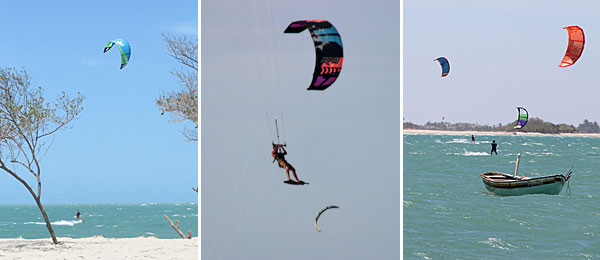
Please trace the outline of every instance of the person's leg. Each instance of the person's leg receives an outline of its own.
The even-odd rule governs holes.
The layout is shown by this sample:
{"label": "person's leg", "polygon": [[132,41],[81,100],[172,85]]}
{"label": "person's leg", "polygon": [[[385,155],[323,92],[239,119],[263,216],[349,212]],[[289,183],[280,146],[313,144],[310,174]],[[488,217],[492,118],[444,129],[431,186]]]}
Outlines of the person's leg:
{"label": "person's leg", "polygon": [[285,168],[286,172],[286,176],[287,174],[288,181],[292,181],[291,180],[289,172],[289,168],[287,167]]}
{"label": "person's leg", "polygon": [[[299,178],[298,178],[294,167],[288,164],[287,170],[288,168],[290,172],[291,171],[293,175],[297,182],[300,182]],[[288,177],[289,179],[289,175],[288,173]]]}

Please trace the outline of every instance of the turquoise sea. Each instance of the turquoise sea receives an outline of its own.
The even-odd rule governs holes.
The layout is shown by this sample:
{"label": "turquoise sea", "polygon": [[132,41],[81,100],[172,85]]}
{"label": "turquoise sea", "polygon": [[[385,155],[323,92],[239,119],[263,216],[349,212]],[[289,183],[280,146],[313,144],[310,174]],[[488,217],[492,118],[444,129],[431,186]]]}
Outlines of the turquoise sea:
{"label": "turquoise sea", "polygon": [[[162,215],[166,215],[174,222],[178,219],[182,231],[186,234],[189,229],[194,237],[198,237],[198,207],[196,203],[142,203],[140,204],[83,204],[61,205],[44,205],[50,219],[55,232],[58,237],[71,237],[78,238],[99,235],[112,238],[129,238],[143,236],[156,236],[160,238],[180,238]],[[0,205],[0,238],[14,238],[21,237],[29,239],[38,238],[49,238],[50,236],[42,216],[36,205]],[[76,209],[80,210],[83,221],[76,221]]]}
{"label": "turquoise sea", "polygon": [[[403,259],[600,259],[600,138],[582,137],[476,136],[476,143],[471,143],[470,136],[444,135],[419,135],[405,134],[403,142]],[[537,176],[556,174],[565,174],[572,165],[574,173],[559,195],[529,195],[509,197],[501,197],[488,193],[481,180],[480,174],[490,170],[514,174],[517,153],[521,153],[518,175]],[[490,156],[491,143],[494,138],[498,144],[498,155]]]}

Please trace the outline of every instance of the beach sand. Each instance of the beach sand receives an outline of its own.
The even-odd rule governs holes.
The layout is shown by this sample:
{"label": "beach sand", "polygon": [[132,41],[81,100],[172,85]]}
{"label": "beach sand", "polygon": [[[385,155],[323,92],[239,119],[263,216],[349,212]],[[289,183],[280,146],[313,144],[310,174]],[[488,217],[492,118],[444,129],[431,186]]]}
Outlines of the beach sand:
{"label": "beach sand", "polygon": [[474,135],[475,137],[480,136],[501,136],[499,135],[508,136],[512,135],[519,136],[549,136],[572,137],[593,137],[600,138],[600,133],[571,133],[553,134],[549,134],[526,132],[498,132],[476,131],[452,131],[430,130],[404,129],[403,130],[403,134],[414,134],[437,135],[463,135],[467,136]]}
{"label": "beach sand", "polygon": [[53,244],[51,238],[43,239],[0,239],[0,259],[43,259],[48,260],[61,259],[178,259],[198,259],[198,236],[191,239],[159,239],[155,237],[121,238],[105,238],[101,236],[95,236],[86,238],[75,238],[62,237],[57,239],[62,243],[58,245]]}

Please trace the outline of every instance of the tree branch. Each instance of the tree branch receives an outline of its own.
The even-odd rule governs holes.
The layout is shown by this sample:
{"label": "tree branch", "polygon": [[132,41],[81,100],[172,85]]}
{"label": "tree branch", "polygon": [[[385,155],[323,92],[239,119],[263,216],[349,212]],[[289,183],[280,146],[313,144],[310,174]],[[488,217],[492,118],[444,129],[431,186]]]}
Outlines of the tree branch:
{"label": "tree branch", "polygon": [[177,225],[173,224],[173,223],[167,215],[163,215],[168,221],[171,227],[180,235],[182,239],[184,239],[186,238],[184,234],[181,231],[179,227],[179,223],[180,222],[176,221]]}
{"label": "tree branch", "polygon": [[21,165],[31,173],[35,176],[36,176],[36,173],[28,166],[22,162],[15,160],[11,160],[11,163],[16,163]]}
{"label": "tree branch", "polygon": [[0,159],[0,169],[1,169],[7,172],[15,178],[25,186],[26,188],[34,198],[38,198],[38,197],[33,190],[26,181],[21,178],[15,173],[11,170],[7,168],[4,162]]}
{"label": "tree branch", "polygon": [[[31,161],[29,158],[29,157],[22,146],[20,142],[19,142],[13,137],[7,137],[6,140],[9,140],[17,146],[19,150],[23,155],[29,166],[31,165]],[[14,160],[12,161],[16,161],[16,159],[19,155],[14,156],[14,154],[13,153]],[[26,168],[28,168],[27,166]]]}

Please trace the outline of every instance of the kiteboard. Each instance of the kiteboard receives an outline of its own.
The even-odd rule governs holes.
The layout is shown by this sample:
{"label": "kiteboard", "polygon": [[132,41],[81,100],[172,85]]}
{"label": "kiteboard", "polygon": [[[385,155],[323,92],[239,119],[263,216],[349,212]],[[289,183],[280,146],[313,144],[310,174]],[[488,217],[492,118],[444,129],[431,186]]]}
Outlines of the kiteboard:
{"label": "kiteboard", "polygon": [[284,182],[284,183],[292,185],[300,185],[309,184],[309,183],[302,181],[298,182],[291,180],[282,181]]}

